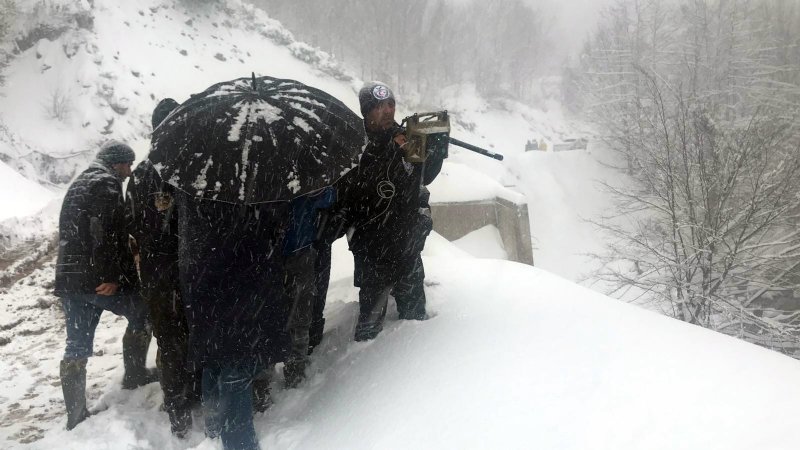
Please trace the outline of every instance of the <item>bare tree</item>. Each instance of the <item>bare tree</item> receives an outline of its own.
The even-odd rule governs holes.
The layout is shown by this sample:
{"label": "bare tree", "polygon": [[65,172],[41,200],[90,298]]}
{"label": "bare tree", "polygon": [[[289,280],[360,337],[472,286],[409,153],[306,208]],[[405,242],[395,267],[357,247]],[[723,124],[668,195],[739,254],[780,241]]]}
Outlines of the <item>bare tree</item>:
{"label": "bare tree", "polygon": [[48,118],[55,119],[63,122],[67,119],[73,110],[72,97],[71,93],[58,86],[51,91],[46,104],[43,106]]}
{"label": "bare tree", "polygon": [[542,71],[547,54],[544,50],[547,30],[542,16],[525,0],[489,0],[482,2],[452,2],[445,0],[410,0],[403,2],[376,0],[367,2],[354,0],[332,0],[325,2],[302,0],[287,2],[279,0],[250,0],[291,28],[299,38],[326,49],[337,47],[337,57],[358,65],[363,79],[380,79],[395,86],[400,92],[414,89],[424,96],[436,92],[441,86],[464,82],[473,82],[479,91],[489,95],[508,94],[525,99],[530,97],[530,84],[533,77]]}
{"label": "bare tree", "polygon": [[589,116],[606,130],[609,145],[618,152],[627,176],[625,184],[607,186],[619,201],[614,220],[601,220],[597,224],[615,238],[607,253],[599,256],[605,264],[597,276],[614,285],[616,295],[631,294],[657,302],[665,311],[682,320],[792,351],[800,349],[800,318],[791,315],[778,320],[765,316],[753,305],[769,291],[800,289],[800,230],[797,225],[800,208],[800,179],[795,174],[800,168],[800,107],[793,101],[800,92],[797,78],[786,76],[793,71],[771,21],[775,12],[762,8],[771,1],[729,1],[692,0],[676,8],[666,8],[651,0],[622,1],[608,12],[606,21],[587,48],[577,82],[585,95]]}
{"label": "bare tree", "polygon": [[10,30],[12,29],[13,21],[16,15],[17,11],[15,2],[12,0],[0,0],[0,86],[4,85],[5,79],[3,73],[8,63],[10,56],[7,52],[2,49],[9,35]]}

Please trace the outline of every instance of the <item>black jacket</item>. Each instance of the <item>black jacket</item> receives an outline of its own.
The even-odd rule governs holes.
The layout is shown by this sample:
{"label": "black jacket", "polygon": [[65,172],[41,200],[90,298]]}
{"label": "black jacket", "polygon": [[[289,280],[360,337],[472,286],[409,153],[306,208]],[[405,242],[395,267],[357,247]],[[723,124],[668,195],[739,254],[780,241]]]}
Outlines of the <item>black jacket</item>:
{"label": "black jacket", "polygon": [[161,177],[149,161],[145,160],[135,169],[127,186],[126,197],[126,210],[129,232],[135,239],[138,245],[140,258],[140,276],[144,287],[171,285],[177,287],[178,267],[178,218],[174,195],[174,189],[171,185],[162,182]]}
{"label": "black jacket", "polygon": [[59,246],[54,293],[59,296],[70,294],[94,294],[96,287],[105,282],[115,282],[120,284],[120,292],[130,291],[137,286],[136,271],[128,243],[122,189],[122,182],[112,169],[98,162],[94,162],[76,178],[65,195],[59,219]]}
{"label": "black jacket", "polygon": [[348,212],[348,218],[354,229],[350,242],[350,249],[355,255],[379,261],[393,261],[409,256],[405,254],[415,239],[424,239],[417,231],[423,218],[420,209],[428,206],[425,185],[430,184],[439,173],[443,162],[441,158],[430,158],[424,163],[408,163],[404,161],[402,152],[393,140],[395,129],[380,133],[367,133],[369,141],[357,167],[345,176],[340,189],[342,201]]}
{"label": "black jacket", "polygon": [[265,362],[284,360],[289,348],[289,338],[286,329],[291,304],[284,292],[283,248],[285,231],[290,217],[288,202],[247,206],[197,199],[181,191],[176,191],[179,221],[180,246],[179,250],[180,282],[189,330],[189,357],[192,362],[200,364],[258,358]]}

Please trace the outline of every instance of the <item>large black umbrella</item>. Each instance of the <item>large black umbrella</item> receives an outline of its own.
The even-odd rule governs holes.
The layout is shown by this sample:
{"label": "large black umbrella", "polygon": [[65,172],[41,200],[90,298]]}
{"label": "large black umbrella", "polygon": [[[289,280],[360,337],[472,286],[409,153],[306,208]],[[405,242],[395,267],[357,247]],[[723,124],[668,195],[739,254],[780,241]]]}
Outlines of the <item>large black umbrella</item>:
{"label": "large black umbrella", "polygon": [[194,95],[168,116],[153,132],[150,159],[164,180],[191,195],[200,198],[233,203],[255,204],[290,199],[330,185],[355,165],[365,144],[365,136],[361,119],[340,101],[323,91],[292,80],[253,76],[215,84],[201,93]]}

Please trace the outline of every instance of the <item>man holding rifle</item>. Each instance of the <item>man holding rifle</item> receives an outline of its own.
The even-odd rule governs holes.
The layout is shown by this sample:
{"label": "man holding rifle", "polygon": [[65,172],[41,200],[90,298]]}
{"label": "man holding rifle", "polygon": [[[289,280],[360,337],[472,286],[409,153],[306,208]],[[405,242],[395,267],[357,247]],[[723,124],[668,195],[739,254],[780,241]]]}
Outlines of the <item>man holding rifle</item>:
{"label": "man holding rifle", "polygon": [[424,187],[431,183],[441,170],[445,152],[428,155],[424,163],[410,163],[404,157],[403,150],[406,140],[403,130],[395,121],[395,97],[387,85],[377,82],[369,82],[359,91],[359,101],[368,138],[368,142],[359,164],[345,179],[339,195],[353,228],[349,241],[355,264],[354,284],[359,287],[360,312],[355,334],[355,341],[371,340],[382,330],[390,293],[395,298],[400,319],[413,320],[426,320],[423,262],[420,255],[426,238],[432,228],[428,190]]}

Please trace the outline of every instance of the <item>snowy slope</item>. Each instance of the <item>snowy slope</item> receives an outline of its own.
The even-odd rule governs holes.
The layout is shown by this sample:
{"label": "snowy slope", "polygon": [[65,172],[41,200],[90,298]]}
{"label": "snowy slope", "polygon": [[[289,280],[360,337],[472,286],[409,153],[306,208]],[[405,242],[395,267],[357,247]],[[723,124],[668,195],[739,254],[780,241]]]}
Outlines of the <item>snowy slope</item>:
{"label": "snowy slope", "polygon": [[[606,298],[545,271],[573,280],[592,267],[580,253],[599,249],[600,237],[582,218],[596,217],[609,206],[594,180],[610,176],[595,159],[597,152],[553,153],[522,152],[527,139],[569,137],[577,130],[552,104],[536,109],[508,101],[484,101],[467,85],[443,89],[440,97],[418,103],[450,110],[455,123],[454,137],[506,154],[502,163],[454,147],[432,190],[433,200],[454,201],[500,196],[528,202],[537,268],[491,259],[504,257],[493,228],[481,229],[452,245],[434,233],[427,242],[425,258],[431,319],[425,322],[400,322],[390,309],[386,330],[372,343],[351,342],[357,311],[357,290],[352,287],[352,260],[342,240],[335,247],[325,340],[313,357],[309,379],[296,390],[284,391],[276,370],[275,407],[255,420],[264,449],[509,448],[640,450],[645,449],[796,449],[796,406],[800,400],[800,362]],[[280,24],[234,0],[226,1],[226,9],[188,14],[170,0],[126,2],[94,0],[94,28],[74,29],[54,42],[44,41],[24,52],[11,64],[0,108],[8,133],[0,133],[0,151],[15,161],[10,166],[32,180],[45,169],[63,175],[80,168],[93,151],[98,141],[110,136],[131,141],[141,158],[147,152],[150,111],[160,98],[170,95],[179,101],[217,81],[256,74],[290,77],[329,91],[357,111],[356,90],[362,83],[336,68],[328,56],[296,42]],[[204,439],[200,412],[187,440],[172,439],[156,383],[134,391],[122,391],[121,338],[126,321],[104,314],[95,338],[95,356],[89,361],[88,403],[100,412],[71,432],[64,431],[63,405],[57,373],[64,342],[63,312],[52,294],[52,261],[0,293],[0,448],[63,449],[220,449],[220,442]],[[50,203],[39,186],[19,181],[1,193],[40,213],[1,222],[0,231],[13,230],[17,241],[53,232],[60,204],[57,191]],[[57,86],[72,96],[72,113],[63,119],[47,118],[42,106]],[[33,151],[61,158],[54,168],[27,156]],[[418,107],[402,101],[415,95],[399,92],[400,116]],[[1,203],[0,216],[17,215],[20,210]]]}
{"label": "snowy slope", "polygon": [[13,217],[25,217],[36,213],[55,197],[54,193],[44,188],[38,184],[24,177],[0,160],[0,204],[4,205],[0,211],[0,221]]}
{"label": "snowy slope", "polygon": [[[294,40],[292,34],[264,13],[236,0],[223,1],[224,7],[199,8],[190,13],[177,1],[146,0],[135,2],[97,1],[91,8],[87,2],[73,3],[68,7],[93,17],[92,28],[73,26],[53,40],[43,39],[14,58],[5,73],[6,83],[0,89],[0,159],[29,180],[39,181],[62,192],[72,177],[87,166],[102,141],[113,138],[129,141],[141,160],[149,150],[150,116],[157,101],[169,96],[181,101],[215,83],[256,73],[296,79],[332,93],[357,110],[356,88],[361,87],[326,54]],[[54,234],[59,204],[32,220],[15,218],[21,211],[30,215],[48,204],[42,201],[43,188],[28,182],[13,183],[11,174],[0,183],[0,249],[25,246],[24,239],[44,241]],[[63,117],[55,118],[48,114],[55,94],[62,96],[68,106]],[[36,10],[39,1],[27,0],[19,4]],[[0,280],[4,270],[0,265]]]}
{"label": "snowy slope", "polygon": [[[295,390],[283,391],[279,373],[273,386],[275,405],[265,414],[256,417],[256,427],[263,449],[447,449],[532,448],[574,450],[702,449],[706,450],[795,449],[796,406],[800,400],[800,362],[778,354],[613,300],[537,269],[515,263],[470,258],[436,235],[424,251],[431,319],[424,322],[400,322],[392,305],[384,332],[371,343],[352,342],[358,299],[350,276],[334,276],[326,314],[328,322],[323,343],[313,355],[308,380]],[[58,307],[41,287],[22,284],[11,289],[26,320],[14,328],[29,332],[1,348],[0,385],[4,403],[0,441],[10,448],[53,449],[220,449],[220,442],[204,439],[199,411],[187,441],[170,437],[165,413],[159,410],[161,395],[156,383],[132,392],[118,388],[122,376],[120,341],[126,323],[104,314],[89,367],[90,404],[102,411],[71,432],[64,431],[57,368],[64,328]],[[336,243],[335,266],[351,264],[345,246]],[[25,447],[16,442],[25,435],[42,437]],[[33,276],[45,279],[53,275],[50,267]]]}
{"label": "snowy slope", "polygon": [[[15,59],[6,74],[6,85],[1,89],[0,117],[16,139],[26,144],[22,150],[0,146],[0,151],[16,158],[33,150],[61,158],[95,151],[97,143],[110,136],[133,142],[138,154],[143,156],[148,150],[151,111],[158,101],[171,96],[180,102],[216,82],[247,76],[252,72],[279,77],[290,77],[330,92],[353,108],[358,105],[354,95],[355,85],[347,84],[351,77],[336,67],[328,55],[295,41],[292,34],[262,12],[235,0],[223,1],[225,12],[219,7],[201,7],[189,14],[179,2],[151,0],[123,2],[97,0],[92,8],[85,6],[94,19],[92,29],[72,28],[54,41],[43,39]],[[68,113],[61,119],[50,118],[48,108],[55,92],[68,99]]]}

